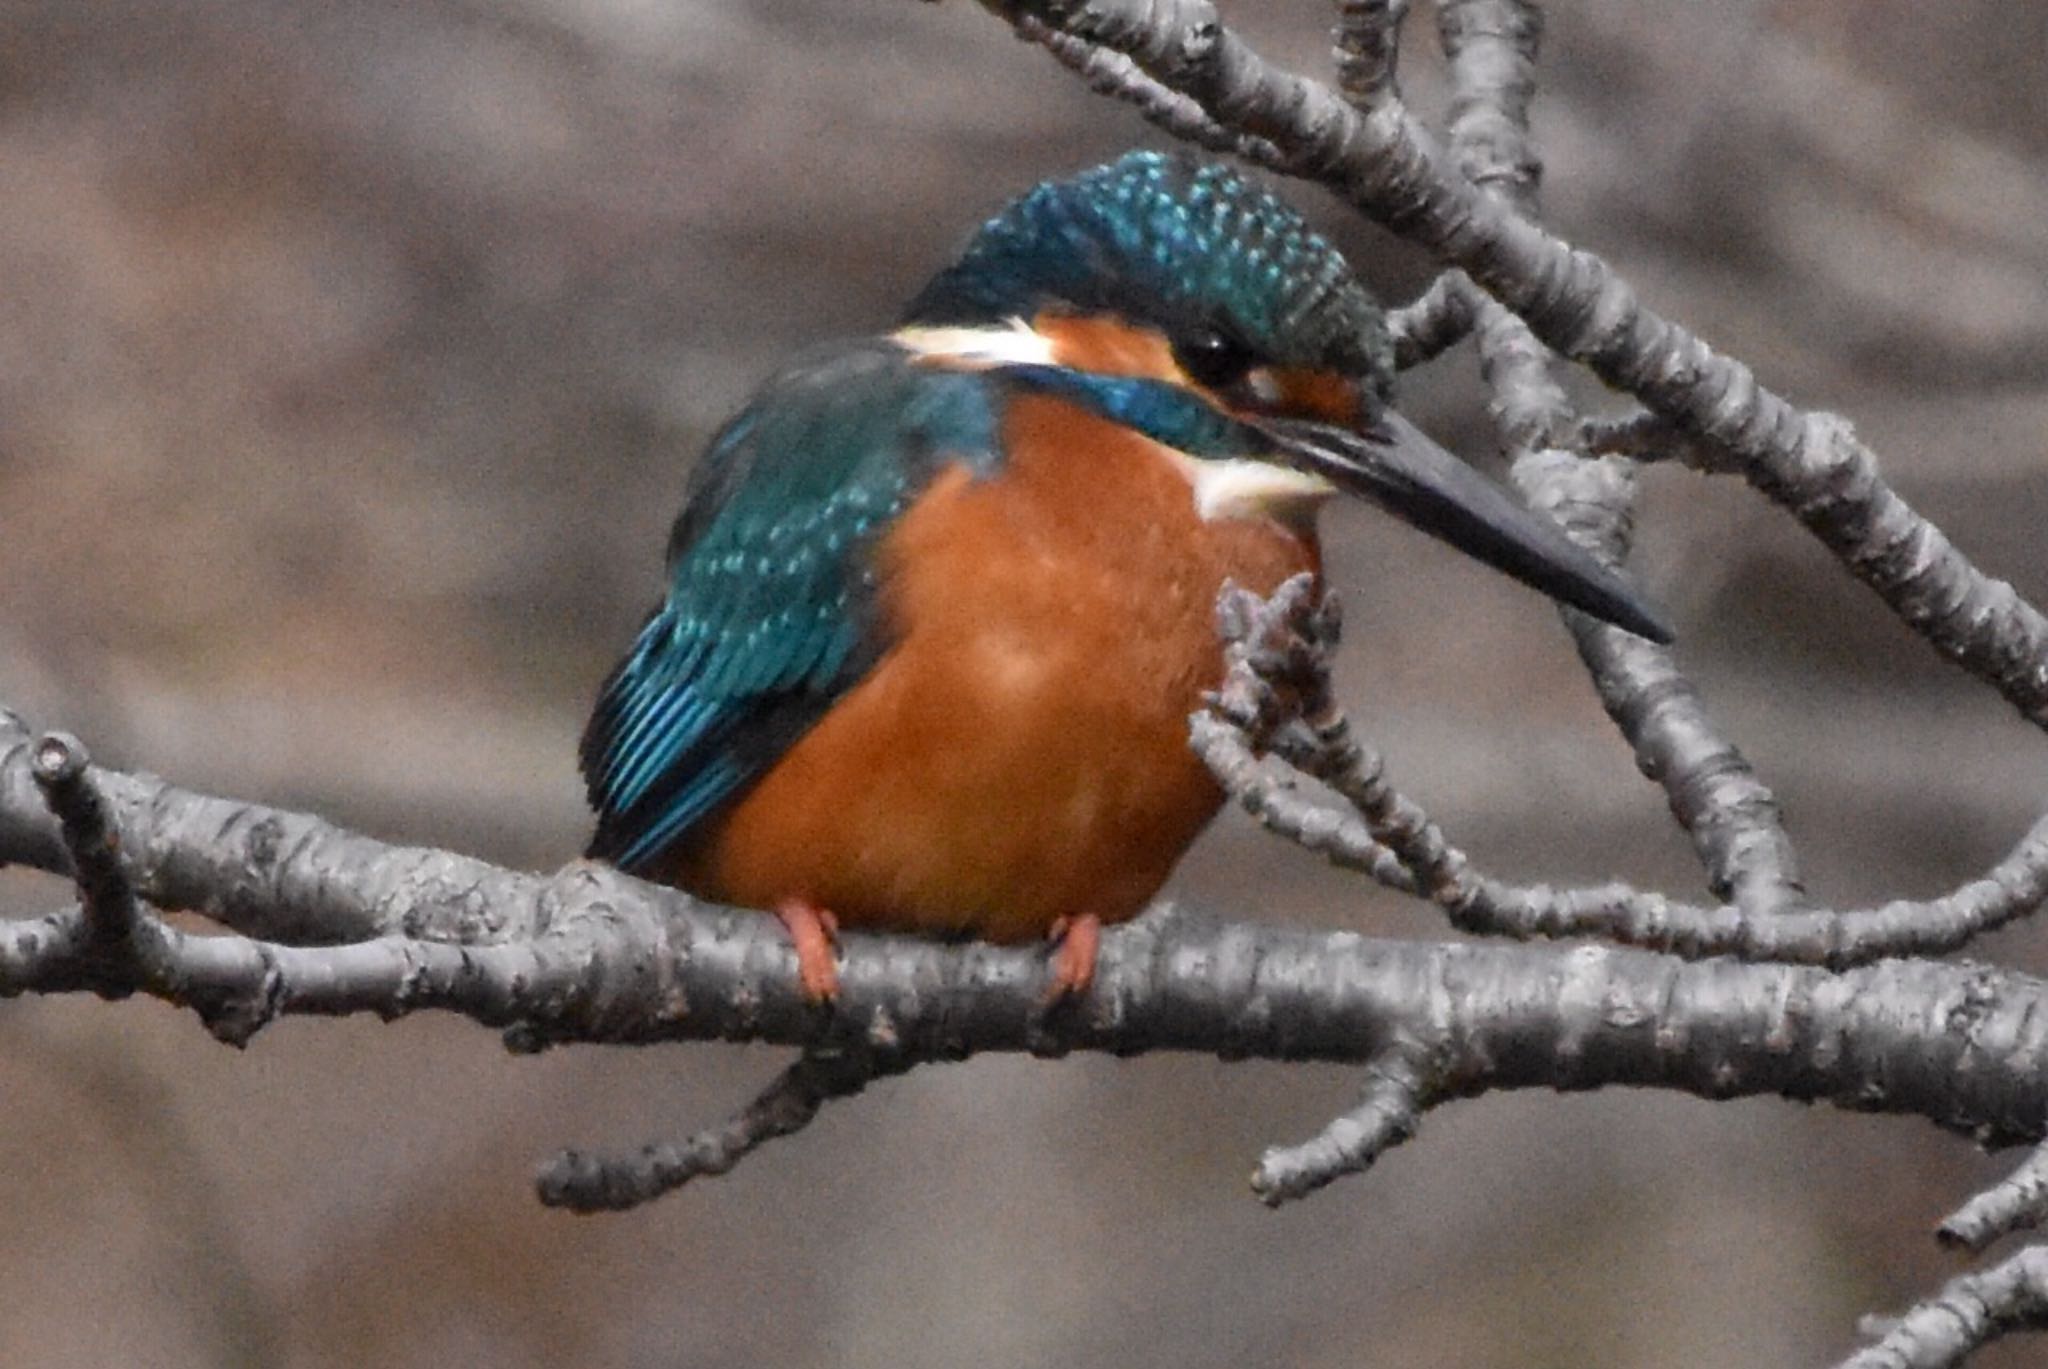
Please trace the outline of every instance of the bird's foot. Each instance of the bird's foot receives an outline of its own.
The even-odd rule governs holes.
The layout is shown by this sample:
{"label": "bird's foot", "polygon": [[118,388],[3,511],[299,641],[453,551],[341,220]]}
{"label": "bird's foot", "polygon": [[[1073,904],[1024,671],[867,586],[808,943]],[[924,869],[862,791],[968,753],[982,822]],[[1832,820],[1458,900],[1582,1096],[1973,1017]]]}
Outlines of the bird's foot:
{"label": "bird's foot", "polygon": [[1085,995],[1094,982],[1101,935],[1101,921],[1095,914],[1084,914],[1073,917],[1060,917],[1047,932],[1052,948],[1049,964],[1050,974],[1046,995],[1048,1006]]}
{"label": "bird's foot", "polygon": [[838,920],[831,912],[802,899],[789,899],[779,904],[773,912],[787,930],[797,955],[800,984],[805,998],[814,1004],[828,1004],[836,999],[839,991],[839,975],[836,961]]}

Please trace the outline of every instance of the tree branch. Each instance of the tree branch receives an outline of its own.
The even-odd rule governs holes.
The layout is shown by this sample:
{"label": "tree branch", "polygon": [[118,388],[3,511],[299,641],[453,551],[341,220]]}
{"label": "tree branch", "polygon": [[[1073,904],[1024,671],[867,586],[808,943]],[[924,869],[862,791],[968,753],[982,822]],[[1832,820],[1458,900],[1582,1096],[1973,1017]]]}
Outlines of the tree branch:
{"label": "tree branch", "polygon": [[1943,1221],[1936,1234],[1944,1243],[1979,1252],[2001,1237],[2038,1226],[2043,1216],[2048,1214],[2048,1146],[2035,1148],[2007,1178],[1975,1197]]}
{"label": "tree branch", "polygon": [[1935,1297],[1911,1309],[1883,1330],[1879,1342],[1847,1358],[1839,1369],[1944,1369],[1962,1362],[1971,1352],[2015,1330],[2048,1328],[2048,1246],[2029,1246],[1999,1265],[1953,1278]]}
{"label": "tree branch", "polygon": [[1397,369],[1404,370],[1425,363],[1462,342],[1476,327],[1479,301],[1483,298],[1461,271],[1451,270],[1438,275],[1424,293],[1408,304],[1388,311],[1387,324]]}
{"label": "tree branch", "polygon": [[1398,97],[1397,74],[1400,32],[1409,8],[1409,0],[1336,0],[1338,19],[1334,33],[1339,90],[1355,105],[1367,108],[1384,98]]}
{"label": "tree branch", "polygon": [[1289,172],[1324,184],[1369,216],[1454,265],[1524,320],[1539,339],[1682,428],[1729,451],[1729,468],[1794,515],[1903,620],[1946,656],[1992,686],[2037,726],[2048,723],[2048,620],[2004,582],[1987,576],[1881,480],[1874,457],[1838,416],[1801,411],[1757,382],[1751,371],[1645,307],[1604,261],[1542,230],[1458,173],[1390,93],[1362,113],[1318,83],[1272,67],[1221,21],[1209,0],[981,0],[985,7],[1012,24],[1028,17],[1126,55],[1160,84],[1195,101],[1217,124],[1272,141]]}
{"label": "tree branch", "polygon": [[[1342,867],[1363,871],[1391,889],[1428,897],[1445,908],[1454,926],[1480,934],[1516,937],[1588,937],[1695,958],[1718,955],[1846,968],[1888,956],[1944,954],[2038,909],[2048,897],[2048,816],[2042,817],[2009,854],[1986,874],[1933,901],[1897,900],[1868,910],[1807,909],[1759,918],[1734,905],[1696,906],[1617,882],[1569,890],[1511,884],[1480,872],[1421,806],[1389,783],[1380,755],[1360,741],[1328,686],[1341,624],[1333,594],[1316,599],[1313,581],[1304,575],[1284,584],[1269,601],[1232,588],[1219,604],[1219,628],[1226,640],[1226,677],[1207,709],[1191,720],[1192,744],[1220,785],[1263,824]],[[1334,809],[1307,796],[1289,775],[1260,764],[1267,753],[1333,790],[1346,807]]]}
{"label": "tree branch", "polygon": [[[1987,876],[1941,899],[1842,913],[1808,907],[1775,800],[1664,650],[1570,612],[1565,617],[1605,704],[1694,844],[1721,907],[1690,906],[1620,884],[1561,891],[1484,876],[1355,737],[1329,686],[1338,615],[1300,580],[1269,601],[1225,596],[1228,674],[1192,736],[1217,779],[1267,826],[1394,889],[1435,899],[1460,927],[1523,937],[1585,935],[1678,952],[1688,960],[1605,946],[1415,945],[1330,933],[1151,916],[1106,935],[1090,992],[1049,1012],[1040,952],[848,934],[837,1001],[822,1010],[801,988],[792,950],[774,922],[579,863],[542,877],[438,851],[390,846],[310,817],[202,796],[90,765],[80,744],[0,712],[0,858],[69,876],[78,904],[0,929],[0,992],[145,993],[196,1013],[216,1037],[239,1046],[282,1014],[454,1012],[499,1030],[515,1051],[570,1041],[746,1040],[798,1046],[801,1058],[722,1126],[614,1158],[564,1151],[537,1176],[543,1202],[585,1210],[631,1207],[734,1164],[882,1075],[987,1051],[1176,1051],[1365,1064],[1363,1099],[1307,1143],[1267,1151],[1252,1186],[1273,1205],[1368,1167],[1440,1102],[1505,1088],[1661,1087],[1717,1098],[1764,1095],[1921,1116],[1989,1145],[2043,1143],[2048,1127],[2048,982],[1995,968],[1877,957],[1946,951],[2048,899],[2048,816]],[[1084,80],[1177,137],[1318,181],[1441,258],[1448,269],[1392,322],[1400,365],[1416,365],[1475,332],[1495,425],[1519,485],[1584,544],[1618,566],[1629,552],[1635,471],[1606,452],[1739,473],[1796,517],[1930,642],[2048,726],[2048,618],[1969,562],[1888,487],[1842,419],[1798,410],[1640,302],[1609,268],[1534,223],[1540,164],[1527,127],[1541,17],[1526,0],[1442,0],[1437,17],[1456,92],[1444,151],[1402,109],[1396,70],[1406,0],[1338,0],[1339,93],[1268,66],[1200,0],[982,0]],[[2035,1247],[1948,1285],[1848,1363],[1856,1368],[1949,1364],[2010,1328],[2048,1324],[2048,1249]],[[1974,1249],[2038,1221],[2048,1201],[2048,1147],[1944,1222],[1942,1238]],[[1554,353],[1579,362],[1647,407],[1620,420],[1581,420],[1551,371]],[[203,911],[232,932],[194,936],[165,925],[156,909]]]}
{"label": "tree branch", "polygon": [[[501,903],[468,943],[391,935],[342,946],[291,947],[234,936],[165,935],[165,998],[214,1013],[219,1035],[240,1042],[277,1015],[451,1011],[500,1029],[520,1051],[566,1041],[727,1040],[893,1053],[910,1063],[986,1052],[1191,1051],[1223,1056],[1370,1063],[1403,1038],[1440,1043],[1445,1098],[1501,1088],[1651,1085],[1718,1097],[1764,1094],[1924,1116],[1994,1145],[2041,1141],[2048,1091],[2048,983],[1993,968],[1892,960],[1837,976],[1810,967],[1682,961],[1612,948],[1412,944],[1265,926],[1148,917],[1105,934],[1094,989],[1070,1011],[1044,1015],[1044,956],[1037,948],[953,947],[900,937],[845,935],[839,1005],[823,1016],[800,989],[793,950],[771,917],[708,905],[585,862],[544,877],[478,865]],[[189,868],[230,863],[241,828],[210,835],[185,810],[238,812],[242,822],[291,822],[289,815],[182,793],[140,777],[94,773],[138,801],[108,809],[117,843],[130,852],[129,819],[153,826],[154,857]],[[441,854],[333,832],[362,856],[359,872],[333,871],[320,842],[282,853],[264,889],[293,892],[323,868],[345,907],[352,881],[389,891],[388,868],[432,868]],[[65,970],[47,923],[0,943],[0,994],[82,987]],[[425,880],[379,904],[396,923],[444,926],[441,884]],[[0,783],[0,838],[19,850],[42,821],[19,811],[16,786]],[[0,775],[26,766],[26,741],[0,756]],[[56,851],[41,866],[65,868]]]}
{"label": "tree branch", "polygon": [[568,1149],[545,1164],[536,1176],[536,1190],[542,1204],[584,1212],[623,1210],[650,1202],[700,1176],[725,1174],[767,1141],[799,1132],[811,1123],[826,1102],[856,1095],[877,1078],[905,1071],[910,1065],[892,1054],[839,1049],[806,1052],[747,1105],[721,1125],[701,1131],[681,1143],[656,1142],[627,1155],[603,1156]]}
{"label": "tree branch", "polygon": [[[79,914],[86,937],[97,953],[108,955],[136,955],[135,934],[141,915],[125,874],[100,796],[86,776],[88,760],[80,743],[65,734],[48,734],[31,751],[29,770],[57,823],[82,900]],[[137,973],[147,973],[146,967],[136,966]]]}
{"label": "tree branch", "polygon": [[1436,1101],[1439,1079],[1426,1050],[1412,1043],[1397,1042],[1369,1065],[1362,1098],[1358,1106],[1334,1119],[1316,1138],[1298,1145],[1267,1150],[1251,1179],[1252,1189],[1268,1206],[1276,1206],[1304,1196],[1346,1174],[1363,1172],[1384,1152],[1414,1136],[1423,1112]]}
{"label": "tree branch", "polygon": [[[1777,803],[1744,756],[1710,718],[1695,686],[1678,671],[1672,651],[1578,613],[1564,612],[1564,619],[1606,710],[1630,743],[1640,771],[1664,788],[1674,817],[1692,840],[1715,896],[1747,910],[1774,915],[1806,903]],[[1534,506],[1554,516],[1574,538],[1617,569],[1627,559],[1633,534],[1634,473],[1619,462],[1587,462],[1558,449],[1578,422],[1561,387],[1549,373],[1549,355],[1521,319],[1490,299],[1478,308],[1481,371],[1494,396],[1492,412],[1516,481]],[[1542,163],[1528,130],[1542,24],[1540,12],[1524,0],[1446,0],[1438,6],[1439,31],[1452,72],[1451,153],[1474,184],[1533,218]]]}
{"label": "tree branch", "polygon": [[[95,781],[120,844],[123,870],[137,895],[158,908],[199,912],[251,936],[292,944],[327,944],[395,934],[476,942],[523,934],[531,925],[506,920],[520,903],[501,872],[483,862],[441,851],[402,851],[342,830],[318,817],[201,796],[139,776],[98,769]],[[68,868],[60,822],[46,809],[27,758],[28,727],[16,714],[0,709],[0,864],[19,864],[62,872]]]}
{"label": "tree branch", "polygon": [[1230,131],[1206,115],[1192,100],[1171,90],[1145,74],[1125,55],[1096,46],[1029,16],[1020,16],[1015,23],[1018,36],[1043,48],[1094,91],[1130,105],[1149,122],[1174,137],[1211,151],[1239,156],[1262,166],[1281,168],[1282,156],[1266,139]]}

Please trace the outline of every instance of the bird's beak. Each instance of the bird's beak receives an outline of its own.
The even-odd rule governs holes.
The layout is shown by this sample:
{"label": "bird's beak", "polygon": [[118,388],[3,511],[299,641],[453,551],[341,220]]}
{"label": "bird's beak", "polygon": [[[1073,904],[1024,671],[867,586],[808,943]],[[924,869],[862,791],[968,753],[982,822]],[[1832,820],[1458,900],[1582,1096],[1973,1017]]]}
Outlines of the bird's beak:
{"label": "bird's beak", "polygon": [[1321,423],[1271,418],[1251,424],[1275,443],[1275,456],[1385,510],[1554,599],[1655,642],[1669,643],[1675,634],[1657,609],[1615,574],[1566,537],[1558,524],[1530,510],[1391,410],[1385,410],[1360,431]]}

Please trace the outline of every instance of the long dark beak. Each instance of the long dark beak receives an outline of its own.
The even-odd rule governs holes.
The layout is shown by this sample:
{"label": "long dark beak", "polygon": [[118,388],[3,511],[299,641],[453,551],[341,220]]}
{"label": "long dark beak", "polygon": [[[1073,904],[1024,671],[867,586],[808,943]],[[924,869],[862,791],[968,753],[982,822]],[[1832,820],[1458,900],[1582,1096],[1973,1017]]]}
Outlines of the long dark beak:
{"label": "long dark beak", "polygon": [[1365,432],[1311,422],[1271,420],[1253,424],[1278,444],[1278,455],[1553,598],[1657,643],[1671,643],[1675,634],[1656,608],[1564,534],[1557,524],[1525,507],[1499,486],[1441,447],[1390,409],[1377,416]]}

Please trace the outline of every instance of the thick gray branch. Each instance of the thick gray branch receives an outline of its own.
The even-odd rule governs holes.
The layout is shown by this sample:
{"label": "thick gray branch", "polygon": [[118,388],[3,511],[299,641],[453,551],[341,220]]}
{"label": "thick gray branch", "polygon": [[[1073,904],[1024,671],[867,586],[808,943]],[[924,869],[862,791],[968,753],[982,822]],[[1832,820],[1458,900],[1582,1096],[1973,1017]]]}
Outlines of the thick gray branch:
{"label": "thick gray branch", "polygon": [[[124,871],[138,895],[158,908],[197,911],[255,937],[294,945],[361,940],[391,933],[478,940],[517,930],[501,922],[501,910],[512,907],[502,871],[482,862],[442,853],[421,852],[413,863],[391,857],[392,850],[316,817],[193,794],[148,777],[99,769],[96,781],[120,840]],[[66,869],[61,825],[41,800],[29,760],[29,732],[19,717],[0,707],[0,865],[15,863],[53,870]]]}
{"label": "thick gray branch", "polygon": [[[304,925],[305,914],[261,907],[261,890],[296,893],[319,872],[329,885],[321,907],[379,907],[394,925],[449,926],[443,902],[453,879],[481,877],[493,915],[470,919],[470,944],[387,935],[349,945],[294,947],[230,936],[183,936],[164,928],[162,997],[200,1008],[217,1034],[239,1042],[280,1014],[456,1012],[498,1028],[523,1050],[561,1041],[734,1040],[872,1051],[915,1062],[993,1051],[1191,1051],[1224,1056],[1371,1063],[1400,1041],[1429,1042],[1444,1098],[1521,1087],[1657,1086],[1715,1097],[1766,1094],[1924,1116],[1993,1144],[2041,1141],[2048,1112],[2048,983],[1986,967],[1894,960],[1846,973],[1718,959],[1694,963],[1613,948],[1402,944],[1337,933],[1149,918],[1106,934],[1094,987],[1084,1000],[1047,1017],[1043,952],[850,934],[846,937],[837,1009],[822,1015],[800,988],[793,951],[777,923],[758,913],[712,907],[587,863],[541,877],[335,831],[278,857],[268,878],[236,908],[253,922]],[[137,777],[95,773],[138,801],[109,808],[123,849],[144,845],[181,869],[234,868],[243,826],[283,816],[177,792]],[[79,923],[62,915],[0,938],[0,994],[83,988],[63,952]],[[0,832],[19,850],[28,822],[0,782]],[[185,807],[238,815],[223,834],[179,813]],[[37,865],[69,873],[62,850],[43,850]],[[128,820],[156,828],[148,843],[130,841]],[[4,775],[25,765],[22,744],[0,761]],[[336,845],[353,852],[349,870],[326,864]]]}

